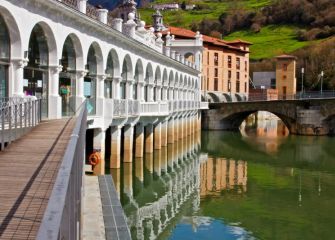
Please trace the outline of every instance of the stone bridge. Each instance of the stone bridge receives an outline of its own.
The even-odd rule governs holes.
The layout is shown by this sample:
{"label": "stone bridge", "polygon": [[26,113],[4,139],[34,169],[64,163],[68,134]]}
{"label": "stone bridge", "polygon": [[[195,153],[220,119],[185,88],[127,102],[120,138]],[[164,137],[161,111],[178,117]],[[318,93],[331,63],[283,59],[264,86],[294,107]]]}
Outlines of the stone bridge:
{"label": "stone bridge", "polygon": [[258,111],[265,111],[273,113],[283,121],[289,130],[291,134],[302,135],[335,135],[335,99],[308,99],[304,100],[284,100],[268,101],[246,102],[214,103],[210,103],[209,110],[203,112],[203,129],[212,130],[237,130],[241,124],[249,115]]}

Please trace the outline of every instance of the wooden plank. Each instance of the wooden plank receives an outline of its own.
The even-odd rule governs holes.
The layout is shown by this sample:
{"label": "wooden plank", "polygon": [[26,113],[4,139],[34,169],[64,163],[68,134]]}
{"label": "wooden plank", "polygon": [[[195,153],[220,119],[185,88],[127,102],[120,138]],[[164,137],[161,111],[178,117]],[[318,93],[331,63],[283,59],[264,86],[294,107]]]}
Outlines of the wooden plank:
{"label": "wooden plank", "polygon": [[66,119],[46,121],[35,127],[31,132],[19,139],[13,142],[10,146],[0,153],[0,239],[35,239],[41,221],[50,196],[57,173],[69,139],[74,127],[75,121],[75,119]]}

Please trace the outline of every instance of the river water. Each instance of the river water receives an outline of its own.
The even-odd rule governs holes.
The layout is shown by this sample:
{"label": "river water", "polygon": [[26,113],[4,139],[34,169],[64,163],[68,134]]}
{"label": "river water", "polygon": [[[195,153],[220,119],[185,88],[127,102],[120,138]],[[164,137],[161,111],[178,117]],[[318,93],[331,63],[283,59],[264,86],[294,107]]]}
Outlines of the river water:
{"label": "river water", "polygon": [[201,147],[195,148],[196,141],[186,140],[182,143],[147,156],[143,164],[124,164],[119,175],[113,174],[114,179],[120,178],[120,197],[127,216],[133,239],[285,239],[334,239],[335,213],[335,138],[327,137],[313,137],[291,136],[281,121],[269,115],[259,115],[244,122],[239,133],[214,131],[201,133]]}

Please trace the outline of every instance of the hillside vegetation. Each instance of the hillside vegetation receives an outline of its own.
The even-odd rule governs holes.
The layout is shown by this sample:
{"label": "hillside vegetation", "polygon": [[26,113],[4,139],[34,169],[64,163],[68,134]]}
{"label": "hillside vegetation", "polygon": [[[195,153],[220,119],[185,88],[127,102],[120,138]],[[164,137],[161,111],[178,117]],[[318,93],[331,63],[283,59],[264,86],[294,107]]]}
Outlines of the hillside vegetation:
{"label": "hillside vegetation", "polygon": [[151,16],[154,10],[148,7],[155,3],[165,3],[176,2],[196,5],[195,10],[163,11],[164,20],[167,25],[170,25],[188,28],[194,31],[199,31],[204,34],[229,40],[239,38],[250,41],[255,44],[251,48],[251,59],[254,60],[266,59],[282,53],[291,53],[301,48],[312,45],[322,39],[335,35],[335,7],[334,0],[223,0],[219,1],[213,0],[198,0],[181,1],[157,0],[152,3],[148,3],[146,8],[140,9],[141,16],[147,23],[151,23]]}

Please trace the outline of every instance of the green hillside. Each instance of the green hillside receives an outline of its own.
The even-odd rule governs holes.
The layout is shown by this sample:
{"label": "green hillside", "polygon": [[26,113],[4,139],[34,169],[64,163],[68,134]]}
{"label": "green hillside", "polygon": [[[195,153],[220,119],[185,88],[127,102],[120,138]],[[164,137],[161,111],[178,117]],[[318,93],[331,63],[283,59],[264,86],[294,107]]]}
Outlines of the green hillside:
{"label": "green hillside", "polygon": [[[212,19],[216,19],[223,13],[228,11],[233,8],[257,9],[266,6],[274,0],[223,0],[219,1],[211,0],[195,0],[193,1],[184,1],[188,4],[193,4],[197,5],[203,9],[195,10],[190,10],[186,11],[182,10],[176,11],[162,11],[164,18],[165,23],[185,28],[189,28],[192,22],[200,22],[203,18]],[[150,7],[140,8],[139,10],[142,19],[148,23],[152,23],[152,17],[151,17],[154,12]],[[150,4],[167,3],[182,3],[182,0],[173,1],[169,0],[156,0]]]}
{"label": "green hillside", "polygon": [[276,55],[293,52],[301,48],[314,43],[314,41],[298,41],[296,34],[298,28],[293,26],[285,26],[269,25],[262,28],[260,32],[256,33],[249,30],[239,31],[233,33],[223,38],[226,40],[241,39],[246,40],[253,43],[250,49],[251,53],[250,59],[256,60],[270,58]]}
{"label": "green hillside", "polygon": [[[304,27],[303,25],[293,24],[284,24],[286,25],[270,24],[261,27],[260,31],[253,31],[249,28],[244,29],[232,32],[225,36],[222,33],[224,39],[228,40],[237,39],[242,39],[252,42],[250,59],[257,60],[271,58],[279,54],[293,52],[301,48],[312,44],[316,42],[315,40],[311,41],[304,41],[298,40],[299,31],[307,29],[309,26]],[[205,19],[209,22],[218,22],[219,17],[224,13],[229,14],[235,11],[253,12],[256,13],[261,11],[263,7],[273,4],[274,0],[223,0],[219,1],[211,0],[194,0],[192,1],[186,1],[186,4],[195,4],[197,9],[188,11],[184,10],[174,11],[161,11],[164,17],[164,21],[166,25],[176,26],[190,29],[198,24]],[[149,7],[140,9],[139,10],[142,19],[146,21],[149,25],[152,21],[152,15],[154,10]],[[158,0],[150,4],[178,2],[182,3],[183,1]],[[209,26],[207,29],[216,31]]]}

